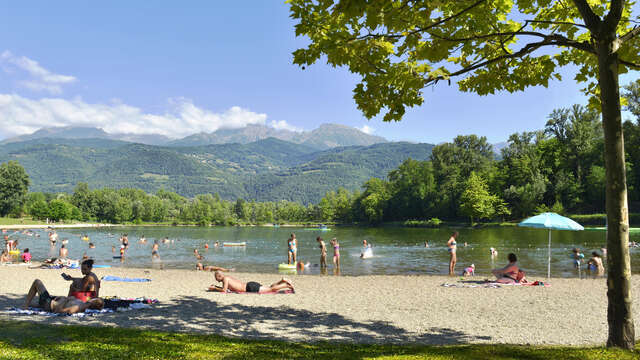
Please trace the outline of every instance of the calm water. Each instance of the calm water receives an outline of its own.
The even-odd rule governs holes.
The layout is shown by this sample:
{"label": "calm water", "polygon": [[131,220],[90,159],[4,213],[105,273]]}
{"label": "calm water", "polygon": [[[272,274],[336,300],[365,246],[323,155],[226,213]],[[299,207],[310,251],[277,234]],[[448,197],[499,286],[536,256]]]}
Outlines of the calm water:
{"label": "calm water", "polygon": [[[447,274],[449,256],[445,245],[453,229],[380,228],[340,227],[324,232],[298,228],[224,227],[202,228],[194,227],[118,227],[95,229],[58,229],[59,239],[67,238],[70,258],[81,258],[85,252],[96,259],[98,264],[134,267],[193,268],[196,262],[192,249],[197,248],[205,258],[202,262],[206,265],[216,265],[226,267],[235,267],[237,271],[276,273],[278,263],[286,262],[286,240],[292,231],[296,233],[298,240],[298,259],[307,262],[313,265],[305,273],[318,274],[319,251],[315,238],[320,235],[325,239],[328,249],[328,263],[332,260],[332,251],[327,240],[335,236],[339,241],[341,254],[341,274],[346,275],[389,274]],[[530,275],[546,275],[548,233],[544,230],[505,227],[480,229],[459,229],[457,271],[474,262],[477,275],[486,276],[491,268],[504,265],[509,251],[518,254],[521,267]],[[574,277],[578,275],[572,266],[570,256],[571,248],[580,247],[588,260],[592,251],[600,248],[605,242],[605,233],[601,231],[552,231],[552,276]],[[35,261],[58,255],[60,240],[55,248],[50,248],[46,230],[35,230],[40,237],[17,234],[11,235],[20,241],[19,249],[30,248]],[[124,262],[113,258],[112,246],[119,247],[118,237],[123,233],[129,234],[130,247]],[[175,242],[167,244],[160,244],[161,261],[151,261],[151,247],[154,239],[160,240],[166,236]],[[359,258],[362,239],[367,239],[373,246],[374,257],[363,260]],[[246,248],[213,248],[214,242],[247,242]],[[640,249],[631,249],[632,272],[640,272]],[[80,239],[83,232],[88,234],[96,249],[88,250],[88,243]],[[489,255],[489,247],[495,247],[499,253],[494,261]],[[631,240],[640,242],[640,233],[631,233]],[[139,244],[138,240],[143,234],[147,239],[147,244]],[[424,248],[424,241],[429,241],[430,248]],[[207,250],[203,247],[207,243],[211,247]]]}

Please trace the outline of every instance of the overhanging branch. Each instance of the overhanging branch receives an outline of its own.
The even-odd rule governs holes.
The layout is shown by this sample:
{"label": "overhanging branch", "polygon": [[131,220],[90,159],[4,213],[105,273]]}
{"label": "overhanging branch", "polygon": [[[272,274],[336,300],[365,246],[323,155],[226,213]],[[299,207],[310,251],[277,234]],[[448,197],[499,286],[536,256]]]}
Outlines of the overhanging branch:
{"label": "overhanging branch", "polygon": [[590,6],[586,0],[573,0],[573,1],[585,22],[586,27],[593,33],[591,34],[597,34],[598,30],[601,20],[598,15],[595,14]]}

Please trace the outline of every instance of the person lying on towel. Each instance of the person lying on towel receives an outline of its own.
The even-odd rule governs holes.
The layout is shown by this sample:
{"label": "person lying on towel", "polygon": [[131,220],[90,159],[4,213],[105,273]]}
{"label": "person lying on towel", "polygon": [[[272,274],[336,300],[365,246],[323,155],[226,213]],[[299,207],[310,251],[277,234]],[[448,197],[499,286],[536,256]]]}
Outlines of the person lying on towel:
{"label": "person lying on towel", "polygon": [[511,284],[525,282],[524,277],[524,272],[520,270],[517,264],[517,258],[515,254],[511,253],[507,255],[509,263],[504,267],[500,269],[496,269],[492,270],[493,275],[495,275],[497,279],[496,282],[500,283]]}
{"label": "person lying on towel", "polygon": [[100,298],[93,298],[85,302],[71,296],[51,296],[42,282],[37,278],[32,284],[27,296],[24,309],[28,309],[36,294],[39,295],[38,307],[48,312],[71,314],[83,312],[89,309],[102,309],[104,305],[104,301]]}
{"label": "person lying on towel", "polygon": [[68,295],[76,298],[82,301],[86,301],[90,299],[99,297],[100,281],[96,275],[92,271],[94,261],[91,259],[86,259],[81,264],[81,271],[84,277],[80,278],[75,278],[65,273],[61,274],[65,280],[72,281]]}
{"label": "person lying on towel", "polygon": [[278,282],[270,285],[269,287],[263,286],[259,283],[251,281],[246,283],[239,280],[233,277],[226,275],[219,271],[215,271],[215,279],[223,284],[220,286],[214,284],[209,287],[209,291],[228,292],[226,291],[239,292],[262,293],[277,292],[284,289],[294,290],[292,283],[287,279],[284,278]]}

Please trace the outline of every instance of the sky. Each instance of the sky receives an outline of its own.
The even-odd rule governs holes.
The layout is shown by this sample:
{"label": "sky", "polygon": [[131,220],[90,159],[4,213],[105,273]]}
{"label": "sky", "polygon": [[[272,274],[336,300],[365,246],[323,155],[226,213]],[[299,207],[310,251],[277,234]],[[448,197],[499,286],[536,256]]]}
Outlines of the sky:
{"label": "sky", "polygon": [[[236,128],[252,124],[263,124],[289,130],[312,130],[324,123],[344,124],[392,140],[435,143],[445,142],[460,134],[485,135],[491,143],[505,141],[511,133],[542,129],[553,109],[587,103],[569,68],[563,72],[563,81],[552,81],[548,87],[529,88],[521,93],[484,96],[459,92],[456,86],[443,83],[424,90],[424,105],[409,110],[401,122],[385,123],[379,118],[368,120],[358,111],[351,93],[359,78],[345,69],[335,68],[320,62],[303,70],[292,63],[292,52],[306,44],[305,38],[295,38],[293,20],[289,18],[288,6],[281,0],[247,1],[114,1],[104,2],[68,1],[6,1],[0,1],[0,139],[32,132],[41,127],[74,125],[99,127],[110,133],[153,133],[177,138],[200,132],[211,132],[221,128]],[[621,79],[622,85],[637,77],[637,73]]]}

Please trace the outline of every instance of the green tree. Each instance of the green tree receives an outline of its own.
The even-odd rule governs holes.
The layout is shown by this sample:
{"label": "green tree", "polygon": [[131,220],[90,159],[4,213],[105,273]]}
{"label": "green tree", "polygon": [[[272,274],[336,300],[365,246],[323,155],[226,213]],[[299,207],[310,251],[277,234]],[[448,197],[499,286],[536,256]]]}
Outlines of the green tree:
{"label": "green tree", "polygon": [[17,161],[10,161],[6,163],[0,164],[0,216],[6,216],[17,208],[21,208],[24,202],[30,183],[29,177],[24,168]]}
{"label": "green tree", "polygon": [[502,201],[495,195],[489,194],[488,185],[485,180],[479,176],[474,172],[472,172],[465,184],[465,189],[462,193],[460,207],[461,213],[469,217],[472,225],[474,220],[475,219],[480,220],[485,219],[489,219],[497,215],[496,211],[499,206],[502,213],[507,213],[507,211],[503,201]]}
{"label": "green tree", "polygon": [[631,10],[634,2],[630,0],[565,1],[531,0],[405,1],[399,0],[289,0],[291,17],[298,22],[295,26],[296,35],[310,38],[307,46],[294,52],[294,63],[307,67],[323,57],[333,67],[344,66],[363,78],[354,90],[354,100],[366,117],[371,118],[384,111],[384,121],[401,120],[407,108],[423,104],[422,88],[459,78],[458,89],[483,95],[503,91],[521,91],[530,86],[547,85],[550,79],[560,79],[559,67],[572,64],[578,68],[576,80],[587,83],[585,91],[591,95],[591,103],[601,109],[604,126],[606,173],[606,203],[609,228],[607,239],[608,255],[608,312],[609,332],[607,345],[634,349],[635,335],[631,304],[630,265],[628,243],[628,206],[618,76],[630,69],[640,69],[640,27],[633,27]]}
{"label": "green tree", "polygon": [[51,220],[56,221],[67,220],[72,218],[73,210],[73,205],[66,201],[56,199],[49,202],[48,207],[48,216]]}

